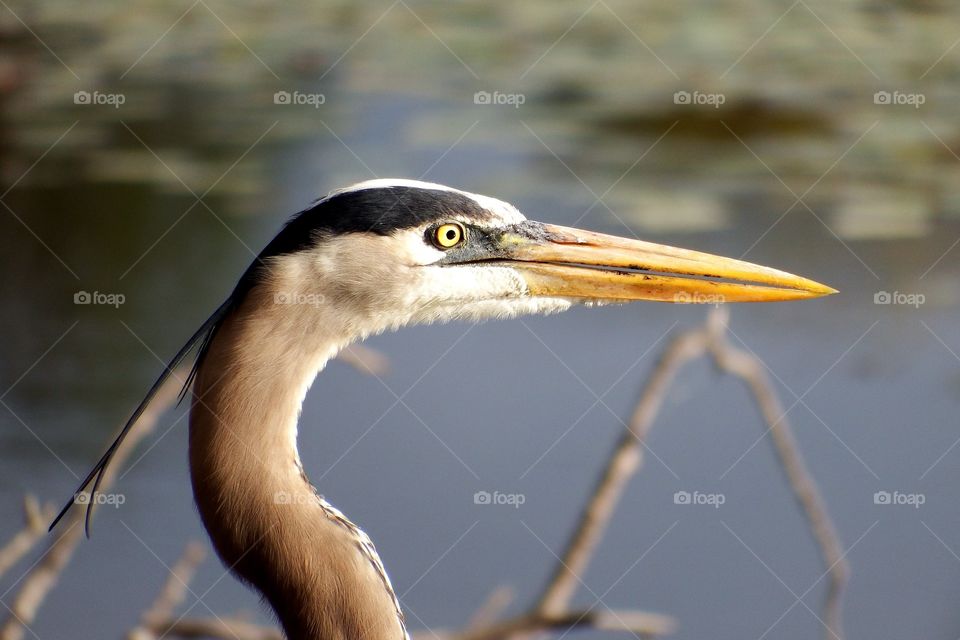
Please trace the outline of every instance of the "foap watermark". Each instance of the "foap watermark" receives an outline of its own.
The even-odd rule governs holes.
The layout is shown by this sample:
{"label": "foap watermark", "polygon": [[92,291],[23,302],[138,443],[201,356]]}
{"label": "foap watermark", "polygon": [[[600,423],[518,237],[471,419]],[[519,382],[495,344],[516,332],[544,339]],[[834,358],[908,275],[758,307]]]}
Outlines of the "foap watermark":
{"label": "foap watermark", "polygon": [[322,294],[294,292],[281,292],[274,295],[274,303],[280,305],[305,305],[318,307],[326,303],[326,297]]}
{"label": "foap watermark", "polygon": [[102,105],[111,106],[117,109],[126,102],[126,96],[122,93],[106,93],[98,91],[88,92],[90,91],[81,90],[74,93],[73,100],[76,105]]}
{"label": "foap watermark", "polygon": [[874,493],[873,499],[874,505],[893,506],[910,506],[918,510],[926,501],[926,496],[922,493],[905,493],[898,491],[878,491]]}
{"label": "foap watermark", "polygon": [[488,92],[490,91],[479,91],[474,94],[474,104],[481,105],[502,105],[511,106],[518,108],[525,103],[526,99],[525,94],[521,93],[506,93],[498,91]]}
{"label": "foap watermark", "polygon": [[896,291],[892,292],[884,291],[879,291],[874,294],[874,304],[879,305],[894,305],[911,306],[918,308],[925,303],[925,295],[921,293],[908,293]]}
{"label": "foap watermark", "polygon": [[489,491],[479,491],[474,494],[473,499],[475,505],[501,505],[512,506],[517,509],[526,502],[525,494],[515,493],[503,493],[499,491],[487,492]]}
{"label": "foap watermark", "polygon": [[116,508],[125,503],[125,495],[121,493],[112,493],[96,492],[92,494],[85,491],[74,494],[74,503],[78,505],[110,505]]}
{"label": "foap watermark", "polygon": [[281,90],[274,93],[273,102],[278,105],[307,105],[312,106],[317,109],[325,103],[325,94],[319,93],[308,93],[297,91],[290,92]]}
{"label": "foap watermark", "polygon": [[725,297],[720,294],[710,294],[699,292],[677,292],[673,298],[673,302],[679,304],[705,304],[720,305],[725,303]]}
{"label": "foap watermark", "polygon": [[698,491],[689,492],[687,491],[676,491],[673,496],[673,504],[680,505],[709,506],[719,509],[726,501],[725,493],[705,493]]}
{"label": "foap watermark", "polygon": [[711,106],[717,109],[727,101],[724,93],[704,93],[696,90],[692,92],[684,91],[678,91],[673,94],[673,100],[674,104],[679,105]]}
{"label": "foap watermark", "polygon": [[875,92],[873,99],[875,105],[903,105],[912,106],[917,109],[927,101],[924,93],[908,93],[897,90],[891,92],[882,90]]}
{"label": "foap watermark", "polygon": [[125,303],[125,295],[121,293],[105,293],[97,291],[90,292],[86,291],[78,291],[74,293],[73,300],[74,304],[79,305],[96,305],[111,306],[118,308]]}
{"label": "foap watermark", "polygon": [[308,492],[290,492],[281,490],[274,493],[273,502],[278,505],[316,505],[318,500],[315,494]]}

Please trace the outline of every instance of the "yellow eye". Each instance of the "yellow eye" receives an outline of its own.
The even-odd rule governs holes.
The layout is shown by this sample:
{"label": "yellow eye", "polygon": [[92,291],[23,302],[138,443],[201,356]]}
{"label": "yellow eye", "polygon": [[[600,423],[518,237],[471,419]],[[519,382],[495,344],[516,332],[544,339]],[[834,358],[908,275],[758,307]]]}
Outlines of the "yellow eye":
{"label": "yellow eye", "polygon": [[436,228],[433,239],[438,248],[447,249],[453,248],[464,240],[465,236],[465,231],[463,225],[456,223],[445,223]]}

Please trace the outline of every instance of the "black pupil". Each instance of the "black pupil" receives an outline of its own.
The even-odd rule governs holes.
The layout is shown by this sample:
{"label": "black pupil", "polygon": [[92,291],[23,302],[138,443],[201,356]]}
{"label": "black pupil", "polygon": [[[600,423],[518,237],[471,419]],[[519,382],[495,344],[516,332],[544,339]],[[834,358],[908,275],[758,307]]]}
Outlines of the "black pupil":
{"label": "black pupil", "polygon": [[455,239],[457,234],[455,230],[453,229],[448,229],[446,233],[446,239],[450,241],[454,240]]}

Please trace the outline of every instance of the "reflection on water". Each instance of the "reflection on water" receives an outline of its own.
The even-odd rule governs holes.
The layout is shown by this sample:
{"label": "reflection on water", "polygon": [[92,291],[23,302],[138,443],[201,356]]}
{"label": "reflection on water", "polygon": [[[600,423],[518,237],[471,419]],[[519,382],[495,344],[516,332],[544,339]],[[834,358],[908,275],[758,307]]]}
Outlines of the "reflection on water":
{"label": "reflection on water", "polygon": [[[0,16],[0,174],[5,185],[0,217],[2,389],[2,534],[12,534],[23,491],[56,499],[91,461],[168,357],[228,292],[236,276],[287,216],[330,188],[376,175],[420,176],[504,197],[539,219],[649,237],[771,264],[836,285],[843,294],[828,301],[735,309],[733,331],[772,368],[813,471],[838,522],[854,571],[846,617],[851,637],[929,630],[929,637],[955,637],[958,620],[948,615],[960,575],[947,547],[959,548],[951,489],[958,481],[954,443],[959,341],[955,212],[957,55],[949,54],[956,7],[932,3],[895,9],[849,4],[694,3],[677,6],[514,4],[303,4],[282,14],[271,5],[209,3],[162,10],[51,2],[10,6],[51,49],[46,49],[9,11]],[[699,309],[645,305],[512,323],[413,329],[374,340],[395,363],[387,382],[398,394],[411,387],[406,412],[380,384],[334,364],[308,399],[301,436],[304,462],[322,490],[373,533],[400,589],[416,584],[403,600],[422,622],[446,627],[464,621],[492,587],[507,581],[529,598],[544,578],[558,548],[618,428],[669,327],[699,321]],[[650,443],[652,451],[585,583],[598,594],[612,607],[640,606],[679,617],[682,637],[761,635],[822,572],[740,387],[694,365],[674,391]],[[165,435],[120,483],[129,498],[120,512],[102,512],[96,538],[81,549],[35,627],[39,637],[57,637],[81,619],[84,637],[117,636],[147,606],[166,572],[130,530],[169,564],[187,538],[201,536],[186,482],[183,423]],[[255,599],[227,579],[203,599],[214,611],[257,610]],[[670,500],[676,490],[723,491],[728,501],[717,513],[677,510]],[[876,490],[925,491],[923,513],[879,509],[870,498]],[[523,509],[479,511],[470,498],[479,489],[525,493]],[[778,638],[820,635],[816,620],[798,605],[773,631]],[[875,104],[877,90],[925,95],[921,106]],[[474,104],[477,91],[524,95],[522,106]],[[925,296],[921,307],[874,304],[880,292]],[[120,306],[74,304],[78,291],[124,296]],[[677,91],[724,96],[721,107],[674,102]],[[276,93],[323,96],[322,104],[276,104]],[[201,593],[222,575],[212,560],[197,581]],[[424,570],[477,521],[477,526],[424,578]],[[815,611],[822,583],[804,599]],[[77,91],[102,104],[74,103]]]}

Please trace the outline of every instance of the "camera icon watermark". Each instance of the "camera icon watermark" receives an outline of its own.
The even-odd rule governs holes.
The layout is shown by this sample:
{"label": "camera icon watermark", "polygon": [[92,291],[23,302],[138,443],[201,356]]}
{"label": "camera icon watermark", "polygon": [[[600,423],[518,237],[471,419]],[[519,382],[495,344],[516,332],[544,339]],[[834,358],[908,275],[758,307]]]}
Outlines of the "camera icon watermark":
{"label": "camera icon watermark", "polygon": [[94,305],[111,306],[118,308],[125,303],[125,295],[121,293],[104,293],[97,291],[90,292],[84,291],[76,291],[73,296],[73,301],[75,305]]}
{"label": "camera icon watermark", "polygon": [[874,294],[874,305],[890,305],[911,306],[918,308],[925,303],[925,295],[921,293],[907,293],[896,291],[892,292],[884,291],[879,291]]}
{"label": "camera icon watermark", "polygon": [[117,508],[126,502],[125,494],[120,493],[106,493],[98,491],[92,494],[86,491],[82,491],[75,494],[73,500],[74,504],[81,505],[109,505]]}
{"label": "camera icon watermark", "polygon": [[711,106],[717,109],[726,102],[726,96],[722,93],[708,93],[697,91],[690,92],[681,90],[673,93],[673,104],[680,105]]}
{"label": "camera icon watermark", "polygon": [[526,498],[525,494],[515,493],[502,493],[498,491],[488,492],[490,491],[477,491],[472,498],[475,505],[501,505],[512,506],[518,509],[526,502]]}
{"label": "camera icon watermark", "polygon": [[673,498],[674,504],[679,505],[711,506],[718,510],[726,501],[725,493],[705,493],[698,491],[689,492],[681,490],[674,493]]}
{"label": "camera icon watermark", "polygon": [[501,105],[512,106],[517,109],[524,104],[526,100],[525,94],[521,93],[505,93],[498,91],[489,92],[487,91],[479,91],[474,94],[473,102],[477,105]]}
{"label": "camera icon watermark", "polygon": [[926,102],[926,96],[922,93],[907,93],[896,90],[892,92],[882,90],[875,92],[873,99],[874,104],[881,105],[903,105],[912,106],[917,109]]}
{"label": "camera icon watermark", "polygon": [[324,294],[293,292],[279,292],[274,295],[274,304],[281,305],[304,305],[316,307],[320,307],[326,303],[326,298]]}
{"label": "camera icon watermark", "polygon": [[105,93],[97,91],[90,92],[81,90],[74,93],[73,98],[74,104],[81,105],[101,105],[112,106],[117,109],[126,102],[126,96],[122,93]]}
{"label": "camera icon watermark", "polygon": [[316,495],[310,492],[290,492],[281,490],[274,493],[273,500],[274,504],[281,505],[316,505],[318,501]]}
{"label": "camera icon watermark", "polygon": [[710,294],[699,292],[678,292],[673,297],[673,302],[679,304],[709,304],[717,306],[724,304],[726,300],[724,296],[720,294]]}
{"label": "camera icon watermark", "polygon": [[306,93],[298,91],[289,92],[280,90],[274,93],[273,100],[274,104],[281,105],[308,105],[317,109],[326,102],[325,94],[319,93]]}
{"label": "camera icon watermark", "polygon": [[926,496],[922,493],[905,493],[898,491],[878,491],[874,493],[873,499],[874,505],[893,506],[911,506],[918,510],[926,501]]}

